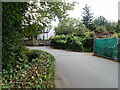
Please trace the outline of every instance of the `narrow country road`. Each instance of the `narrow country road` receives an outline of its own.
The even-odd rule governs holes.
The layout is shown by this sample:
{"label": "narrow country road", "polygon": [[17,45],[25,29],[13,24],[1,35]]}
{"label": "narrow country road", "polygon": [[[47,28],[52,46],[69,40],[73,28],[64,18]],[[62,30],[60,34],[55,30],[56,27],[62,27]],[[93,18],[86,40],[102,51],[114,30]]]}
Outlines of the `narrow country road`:
{"label": "narrow country road", "polygon": [[64,51],[66,50],[53,49],[49,47],[44,47],[36,46],[34,47],[29,47],[27,48],[33,49],[37,49],[46,51],[50,53],[54,56],[55,56],[56,62],[56,78],[55,83],[57,88],[118,88],[118,63],[110,60],[105,59],[90,55],[83,53],[78,52]]}

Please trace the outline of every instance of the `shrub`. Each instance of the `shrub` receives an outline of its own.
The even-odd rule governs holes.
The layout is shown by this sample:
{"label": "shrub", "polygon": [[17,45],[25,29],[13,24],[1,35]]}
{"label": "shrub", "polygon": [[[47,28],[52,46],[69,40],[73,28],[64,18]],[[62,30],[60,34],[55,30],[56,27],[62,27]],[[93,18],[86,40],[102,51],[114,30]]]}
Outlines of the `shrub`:
{"label": "shrub", "polygon": [[51,47],[55,48],[64,49],[66,48],[67,37],[64,35],[60,35],[58,36],[58,35],[52,38],[51,39]]}
{"label": "shrub", "polygon": [[3,70],[3,74],[4,72],[2,79],[3,83],[2,81],[2,88],[54,88],[55,67],[54,62],[55,61],[54,57],[50,54],[44,51],[38,50],[27,50],[25,54],[26,56],[26,61],[24,58],[24,62],[21,63],[21,62],[16,61],[14,65],[12,66],[10,70],[12,70],[8,72],[5,70]]}
{"label": "shrub", "polygon": [[83,51],[83,47],[82,43],[81,39],[82,40],[80,37],[72,35],[60,35],[58,36],[58,35],[52,38],[51,39],[51,47],[56,48],[62,49],[66,49],[74,51]]}
{"label": "shrub", "polygon": [[100,32],[106,32],[107,31],[105,26],[97,26],[95,31]]}
{"label": "shrub", "polygon": [[84,49],[84,51],[90,52],[93,51],[93,41],[96,37],[94,32],[88,31],[89,32],[85,32],[82,37],[82,41]]}
{"label": "shrub", "polygon": [[54,37],[51,38],[51,47],[55,48],[64,49],[75,51],[89,51],[89,52],[93,51],[93,40],[96,38],[95,33],[88,30],[89,31],[84,32],[82,35],[78,36],[75,35],[77,34],[65,35],[59,35],[58,37],[58,35]]}
{"label": "shrub", "polygon": [[114,38],[120,38],[120,33],[116,33],[111,37]]}
{"label": "shrub", "polygon": [[80,37],[74,36],[68,36],[66,44],[68,50],[77,51],[83,51],[83,45]]}

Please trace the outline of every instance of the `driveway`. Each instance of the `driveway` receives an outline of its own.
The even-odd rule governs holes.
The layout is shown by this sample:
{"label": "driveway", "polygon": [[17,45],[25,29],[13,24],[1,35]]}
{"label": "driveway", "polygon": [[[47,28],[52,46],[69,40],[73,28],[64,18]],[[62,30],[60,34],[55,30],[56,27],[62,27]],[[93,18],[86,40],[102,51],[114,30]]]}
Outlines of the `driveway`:
{"label": "driveway", "polygon": [[66,50],[53,49],[49,47],[41,47],[38,46],[34,47],[29,47],[27,48],[33,49],[37,49],[46,51],[50,53],[54,56],[55,56],[56,62],[56,78],[55,83],[57,88],[118,88],[118,63],[113,61],[101,58],[87,54],[78,52],[64,51]]}

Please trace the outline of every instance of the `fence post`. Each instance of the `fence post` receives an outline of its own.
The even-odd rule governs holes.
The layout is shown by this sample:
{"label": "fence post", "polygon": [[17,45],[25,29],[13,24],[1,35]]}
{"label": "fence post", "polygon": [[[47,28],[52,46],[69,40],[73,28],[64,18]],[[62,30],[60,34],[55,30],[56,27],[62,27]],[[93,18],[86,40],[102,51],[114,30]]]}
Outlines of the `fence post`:
{"label": "fence post", "polygon": [[116,38],[116,55],[115,60],[118,60],[118,38]]}

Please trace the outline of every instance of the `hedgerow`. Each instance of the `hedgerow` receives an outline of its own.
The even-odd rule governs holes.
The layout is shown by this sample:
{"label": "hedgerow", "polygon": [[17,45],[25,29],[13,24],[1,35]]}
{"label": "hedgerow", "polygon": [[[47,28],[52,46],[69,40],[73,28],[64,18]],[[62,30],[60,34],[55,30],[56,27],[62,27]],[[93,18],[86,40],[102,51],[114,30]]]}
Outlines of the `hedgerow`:
{"label": "hedgerow", "polygon": [[51,38],[51,47],[55,48],[64,49],[70,50],[73,51],[77,51],[81,52],[84,51],[91,52],[93,49],[93,41],[95,37],[95,33],[90,31],[88,31],[79,36],[73,34],[69,35],[56,35],[56,36]]}

